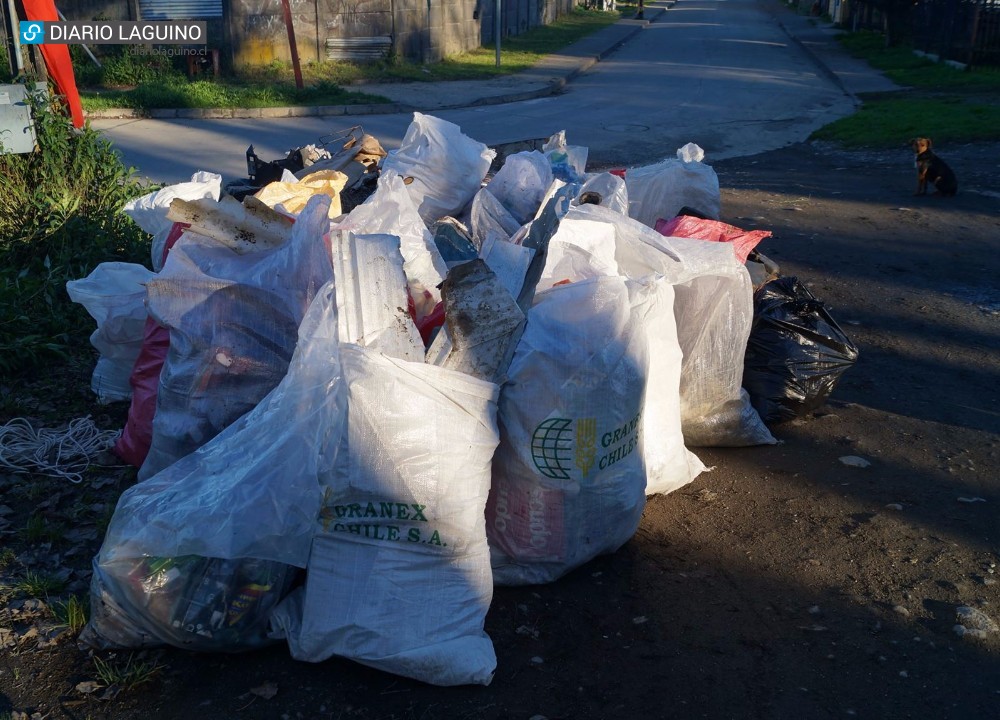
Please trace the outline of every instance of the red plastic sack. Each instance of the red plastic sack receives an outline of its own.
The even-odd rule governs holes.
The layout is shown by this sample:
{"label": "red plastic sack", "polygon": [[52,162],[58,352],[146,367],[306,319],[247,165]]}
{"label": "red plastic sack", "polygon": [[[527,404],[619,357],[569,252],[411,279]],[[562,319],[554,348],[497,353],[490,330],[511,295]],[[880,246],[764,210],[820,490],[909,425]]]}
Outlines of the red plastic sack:
{"label": "red plastic sack", "polygon": [[746,231],[722,222],[683,215],[680,215],[670,220],[658,219],[654,229],[663,236],[699,239],[709,241],[731,243],[738,259],[745,264],[749,254],[760,241],[771,236],[773,232],[760,230]]}
{"label": "red plastic sack", "polygon": [[[136,467],[141,467],[150,449],[152,438],[152,424],[155,413],[160,373],[169,347],[169,331],[159,325],[151,318],[147,318],[140,352],[133,367],[129,380],[132,390],[132,397],[125,428],[113,448],[113,452],[124,461]],[[174,223],[164,245],[163,260],[188,226],[182,223]]]}

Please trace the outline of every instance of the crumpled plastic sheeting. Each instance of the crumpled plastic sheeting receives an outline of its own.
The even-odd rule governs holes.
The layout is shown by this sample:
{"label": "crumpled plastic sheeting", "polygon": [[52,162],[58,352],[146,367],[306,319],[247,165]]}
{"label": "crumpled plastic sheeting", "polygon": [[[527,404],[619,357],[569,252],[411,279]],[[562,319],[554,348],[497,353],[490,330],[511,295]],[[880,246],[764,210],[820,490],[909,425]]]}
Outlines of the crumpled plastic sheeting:
{"label": "crumpled plastic sheeting", "polygon": [[269,207],[287,215],[298,216],[305,207],[312,195],[321,194],[328,196],[331,200],[328,215],[331,219],[341,215],[340,193],[346,186],[348,178],[344,173],[333,170],[320,170],[304,176],[300,180],[292,182],[271,182],[254,195]]}
{"label": "crumpled plastic sheeting", "polygon": [[[391,151],[383,162],[382,169],[394,171],[404,178],[413,178],[406,188],[424,222],[428,227],[445,216],[458,216],[479,189],[497,152],[463,134],[457,125],[423,113],[414,113],[414,117],[405,134],[399,150]],[[360,232],[376,232],[368,229]]]}

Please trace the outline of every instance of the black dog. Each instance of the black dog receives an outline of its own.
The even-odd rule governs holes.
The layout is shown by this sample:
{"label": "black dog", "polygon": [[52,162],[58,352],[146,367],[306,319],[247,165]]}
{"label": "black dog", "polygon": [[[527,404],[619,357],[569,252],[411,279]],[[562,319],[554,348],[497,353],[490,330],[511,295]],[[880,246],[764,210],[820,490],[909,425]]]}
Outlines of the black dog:
{"label": "black dog", "polygon": [[936,187],[936,194],[944,196],[952,196],[956,195],[958,188],[956,176],[950,167],[932,151],[932,141],[928,138],[915,138],[909,143],[916,155],[915,163],[917,170],[917,188],[916,195],[925,195],[928,181]]}

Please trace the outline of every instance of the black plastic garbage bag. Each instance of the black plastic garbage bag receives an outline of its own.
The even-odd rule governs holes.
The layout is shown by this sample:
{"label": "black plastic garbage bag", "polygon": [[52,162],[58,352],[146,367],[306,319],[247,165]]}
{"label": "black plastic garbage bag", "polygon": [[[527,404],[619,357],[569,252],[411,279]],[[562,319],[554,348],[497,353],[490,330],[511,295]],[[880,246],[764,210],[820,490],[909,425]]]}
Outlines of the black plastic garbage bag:
{"label": "black plastic garbage bag", "polygon": [[818,299],[794,277],[782,277],[767,283],[754,293],[754,318],[745,356],[743,385],[750,396],[752,404],[767,424],[784,422],[817,409],[824,404],[842,375],[858,359],[857,349]]}

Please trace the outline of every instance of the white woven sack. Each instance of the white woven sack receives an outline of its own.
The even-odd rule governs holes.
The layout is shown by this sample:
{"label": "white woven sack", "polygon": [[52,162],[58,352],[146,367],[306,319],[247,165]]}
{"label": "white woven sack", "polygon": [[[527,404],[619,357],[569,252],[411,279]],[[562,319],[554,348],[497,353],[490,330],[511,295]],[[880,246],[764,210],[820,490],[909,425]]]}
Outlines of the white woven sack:
{"label": "white woven sack", "polygon": [[392,170],[404,178],[412,179],[406,187],[424,222],[428,226],[445,216],[456,216],[472,200],[496,155],[495,151],[463,134],[457,125],[429,115],[414,112],[414,118],[407,130],[399,149],[390,152],[383,162],[382,171]]}
{"label": "white woven sack", "polygon": [[658,163],[628,170],[625,175],[629,204],[629,216],[652,228],[659,218],[674,218],[681,209],[687,206],[713,219],[719,219],[721,208],[721,198],[718,178],[714,168],[701,162],[704,153],[697,146],[693,146],[696,152],[691,152],[689,144],[676,152],[678,156]]}
{"label": "white woven sack", "polygon": [[[681,238],[667,238],[640,223],[603,207],[587,205],[571,208],[550,245],[545,272],[539,286],[546,287],[565,278],[617,274],[638,278],[656,272],[675,287],[674,318],[676,325],[676,337],[684,356],[680,371],[680,418],[684,443],[690,446],[745,446],[776,443],[742,389],[743,358],[753,316],[752,289],[748,272],[725,244]],[[670,446],[660,443],[650,446],[667,465],[650,462],[649,493],[671,492],[692,479],[704,467],[688,452],[690,462],[697,463],[687,481],[670,460],[679,458]],[[646,431],[657,437],[672,438],[673,410],[659,413],[664,426],[654,430],[654,419],[647,415]],[[664,364],[654,360],[654,367],[663,372]]]}
{"label": "white woven sack", "polygon": [[499,439],[496,424],[497,385],[434,366],[397,360],[346,344],[341,346],[341,358],[348,395],[347,441],[338,456],[335,475],[326,479],[320,529],[314,541],[304,590],[292,595],[271,617],[277,632],[287,638],[294,658],[317,662],[336,654],[386,671],[437,685],[489,684],[497,663],[492,643],[483,628],[492,596],[492,580],[485,534],[484,509],[489,488],[491,459]]}
{"label": "white woven sack", "polygon": [[636,281],[608,275],[554,287],[539,294],[528,316],[526,329],[513,359],[500,402],[501,444],[494,461],[493,484],[487,509],[487,529],[496,584],[548,583],[600,554],[613,552],[634,535],[646,501],[646,465],[642,446],[644,415],[651,407],[648,396],[650,318],[671,314],[673,292],[670,285],[652,278]]}

